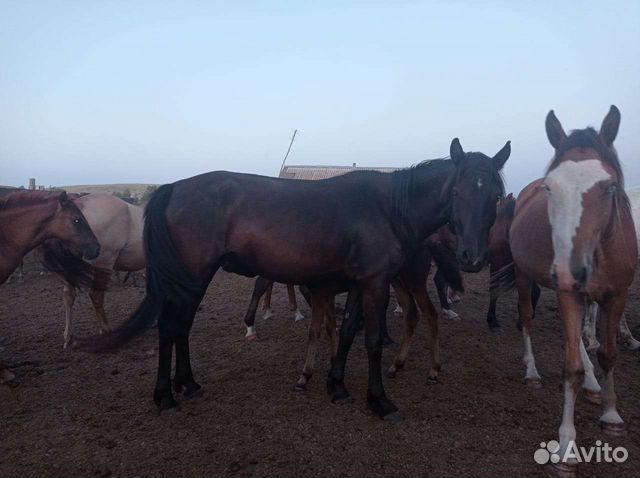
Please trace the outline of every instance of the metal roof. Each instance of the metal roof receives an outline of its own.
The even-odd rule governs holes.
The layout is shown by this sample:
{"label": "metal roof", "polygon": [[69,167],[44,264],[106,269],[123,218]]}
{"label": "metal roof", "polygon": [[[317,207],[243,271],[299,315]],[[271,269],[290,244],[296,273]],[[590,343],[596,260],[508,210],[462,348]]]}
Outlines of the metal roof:
{"label": "metal roof", "polygon": [[380,167],[367,167],[345,166],[324,166],[288,165],[283,167],[279,175],[280,178],[284,178],[308,180],[318,180],[325,179],[345,174],[352,171],[361,170],[368,170],[389,173],[402,168]]}

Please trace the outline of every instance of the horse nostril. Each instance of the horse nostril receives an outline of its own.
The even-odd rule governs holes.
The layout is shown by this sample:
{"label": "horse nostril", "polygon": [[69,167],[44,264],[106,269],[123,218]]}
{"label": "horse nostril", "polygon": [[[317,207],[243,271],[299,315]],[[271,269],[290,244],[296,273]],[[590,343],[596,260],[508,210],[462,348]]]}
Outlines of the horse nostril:
{"label": "horse nostril", "polygon": [[558,284],[558,277],[555,265],[552,268],[551,272],[550,274],[553,286],[557,288]]}

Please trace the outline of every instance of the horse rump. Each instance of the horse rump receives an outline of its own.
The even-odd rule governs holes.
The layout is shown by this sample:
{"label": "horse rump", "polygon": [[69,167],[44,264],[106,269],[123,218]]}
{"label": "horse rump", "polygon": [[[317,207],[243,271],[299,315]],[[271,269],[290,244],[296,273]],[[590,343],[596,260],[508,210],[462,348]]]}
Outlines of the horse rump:
{"label": "horse rump", "polygon": [[172,242],[166,216],[174,185],[168,184],[160,187],[152,196],[145,210],[145,219],[143,239],[147,262],[146,271],[146,295],[142,302],[131,316],[110,333],[79,340],[74,345],[75,349],[94,352],[105,352],[115,350],[141,334],[164,316],[161,312],[168,305],[181,306],[193,303],[194,299],[201,296],[203,292],[201,284],[194,280],[185,268]]}

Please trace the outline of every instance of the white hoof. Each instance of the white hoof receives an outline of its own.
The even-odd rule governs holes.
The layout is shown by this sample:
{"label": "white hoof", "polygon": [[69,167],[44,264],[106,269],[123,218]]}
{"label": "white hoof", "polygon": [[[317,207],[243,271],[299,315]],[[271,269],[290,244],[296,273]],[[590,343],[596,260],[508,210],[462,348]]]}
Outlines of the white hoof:
{"label": "white hoof", "polygon": [[451,320],[460,320],[460,316],[454,311],[450,309],[442,309],[442,312],[445,317]]}
{"label": "white hoof", "polygon": [[246,330],[245,338],[248,340],[255,340],[257,337],[257,333],[254,325],[250,327],[247,327],[247,332]]}
{"label": "white hoof", "polygon": [[294,321],[297,322],[305,319],[305,316],[298,310],[295,311]]}
{"label": "white hoof", "polygon": [[263,320],[267,320],[273,317],[273,314],[270,308],[269,309],[265,309],[264,315],[263,316]]}
{"label": "white hoof", "polygon": [[640,349],[640,342],[634,338],[630,337],[623,341],[627,349],[632,351]]}

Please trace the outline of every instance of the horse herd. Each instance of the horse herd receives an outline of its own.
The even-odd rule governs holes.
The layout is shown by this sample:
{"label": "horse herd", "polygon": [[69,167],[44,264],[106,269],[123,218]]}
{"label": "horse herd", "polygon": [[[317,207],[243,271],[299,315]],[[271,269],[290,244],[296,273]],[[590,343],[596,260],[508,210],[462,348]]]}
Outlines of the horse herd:
{"label": "horse herd", "polygon": [[[438,268],[435,280],[444,314],[453,318],[446,290],[464,291],[460,271],[479,272],[489,261],[491,268],[491,301],[487,318],[490,329],[500,328],[494,311],[499,294],[517,288],[519,319],[523,335],[526,384],[538,388],[541,382],[534,359],[532,321],[541,286],[556,291],[564,338],[564,402],[559,437],[561,457],[575,439],[574,408],[577,395],[582,388],[588,400],[602,404],[601,427],[604,433],[620,436],[626,428],[617,410],[614,380],[618,334],[637,347],[622,316],[637,262],[637,239],[620,163],[613,145],[620,123],[620,112],[612,105],[598,132],[591,127],[566,134],[552,110],[546,118],[546,134],[555,151],[544,177],[531,182],[516,198],[505,196],[501,172],[511,153],[510,141],[492,157],[476,152],[465,152],[457,138],[450,143],[450,160],[433,160],[391,173],[356,171],[321,181],[303,181],[215,171],[159,187],[144,210],[107,195],[72,196],[62,192],[16,192],[0,200],[0,284],[6,281],[26,253],[40,245],[44,264],[65,279],[64,300],[66,311],[64,347],[96,352],[116,349],[157,322],[159,338],[158,373],[153,398],[162,413],[176,410],[175,392],[189,398],[202,393],[193,375],[189,351],[189,336],[194,316],[211,280],[219,269],[258,278],[245,321],[248,339],[256,338],[255,317],[258,301],[274,282],[299,285],[312,310],[306,361],[295,388],[304,390],[313,373],[317,346],[323,323],[332,345],[332,359],[326,383],[332,402],[348,402],[351,398],[345,383],[345,363],[356,332],[363,326],[368,362],[367,406],[375,415],[395,423],[403,418],[384,390],[381,359],[386,333],[386,313],[392,286],[405,319],[405,332],[399,351],[386,376],[393,377],[403,367],[417,322],[422,316],[428,326],[430,358],[428,381],[437,382],[440,368],[437,312],[427,293],[426,282],[433,259]],[[146,295],[135,312],[113,330],[104,311],[104,292],[112,270],[134,271],[146,267]],[[72,309],[77,286],[89,286],[101,335],[78,340],[72,334]],[[602,389],[597,380],[581,335],[584,322],[604,375]],[[549,462],[547,472],[563,476],[576,474],[575,461]],[[335,295],[349,292],[342,325],[336,330]],[[0,383],[14,381],[14,375],[0,366]],[[601,344],[596,344],[594,331],[596,307],[599,317]],[[170,378],[175,349],[175,375]]]}

